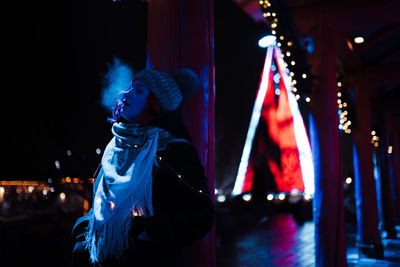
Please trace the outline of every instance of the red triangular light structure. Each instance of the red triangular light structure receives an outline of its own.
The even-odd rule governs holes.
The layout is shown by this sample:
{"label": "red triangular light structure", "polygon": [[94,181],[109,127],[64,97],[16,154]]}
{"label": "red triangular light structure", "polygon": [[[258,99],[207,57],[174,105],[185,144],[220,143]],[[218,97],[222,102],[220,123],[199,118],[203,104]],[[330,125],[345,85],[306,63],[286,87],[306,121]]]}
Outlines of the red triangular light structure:
{"label": "red triangular light structure", "polygon": [[[236,196],[253,190],[255,176],[258,168],[267,167],[274,178],[277,192],[289,192],[295,190],[311,195],[314,193],[314,175],[311,150],[310,145],[296,99],[291,90],[291,83],[281,55],[280,49],[274,45],[270,45],[268,48],[260,83],[240,164],[232,195]],[[271,67],[274,60],[277,68],[275,74]],[[278,89],[274,87],[275,82],[280,85]]]}

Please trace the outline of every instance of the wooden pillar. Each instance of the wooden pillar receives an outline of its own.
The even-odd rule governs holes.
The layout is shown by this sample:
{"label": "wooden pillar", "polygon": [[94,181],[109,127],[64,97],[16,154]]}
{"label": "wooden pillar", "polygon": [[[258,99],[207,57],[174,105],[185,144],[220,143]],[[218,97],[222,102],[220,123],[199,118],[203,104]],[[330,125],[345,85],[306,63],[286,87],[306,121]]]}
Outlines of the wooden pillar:
{"label": "wooden pillar", "polygon": [[394,193],[392,179],[391,180],[390,164],[388,155],[387,150],[389,138],[385,125],[385,117],[382,113],[379,119],[378,118],[380,132],[381,132],[379,141],[380,147],[376,149],[376,153],[380,171],[381,195],[381,199],[380,199],[382,207],[383,214],[383,223],[381,228],[387,232],[387,238],[396,238],[395,222],[394,205]]}
{"label": "wooden pillar", "polygon": [[383,249],[378,229],[378,213],[376,187],[374,178],[373,163],[372,158],[373,158],[371,142],[371,120],[370,97],[370,93],[366,85],[358,84],[355,89],[355,97],[356,123],[353,131],[354,141],[353,151],[354,163],[356,208],[357,214],[358,240],[357,246],[361,252],[370,257],[379,258],[383,256]]}
{"label": "wooden pillar", "polygon": [[346,266],[346,256],[344,226],[343,189],[343,181],[340,163],[340,148],[338,112],[337,100],[336,59],[335,48],[332,34],[333,30],[321,21],[319,32],[316,37],[317,41],[316,54],[318,55],[319,69],[317,74],[318,78],[318,85],[313,91],[310,104],[311,113],[310,122],[310,136],[315,168],[315,193],[313,201],[314,218],[315,226],[315,242],[316,266],[336,266],[334,267]]}
{"label": "wooden pillar", "polygon": [[[147,67],[153,67],[157,70],[172,73],[176,68],[188,67],[197,73],[201,81],[201,87],[195,96],[183,103],[182,112],[184,121],[189,130],[202,162],[209,180],[209,190],[213,197],[214,193],[214,86],[213,17],[213,0],[200,0],[196,1],[180,0],[161,1],[157,0],[148,0],[148,44]],[[198,242],[188,250],[189,260],[186,266],[199,266],[211,267],[215,266],[215,235],[213,229],[204,240]]]}
{"label": "wooden pillar", "polygon": [[400,121],[395,119],[389,115],[386,121],[387,141],[387,145],[384,149],[384,153],[387,153],[388,161],[388,170],[391,180],[393,192],[393,199],[395,223],[396,222],[400,225],[400,164],[399,133],[400,135],[399,129]]}

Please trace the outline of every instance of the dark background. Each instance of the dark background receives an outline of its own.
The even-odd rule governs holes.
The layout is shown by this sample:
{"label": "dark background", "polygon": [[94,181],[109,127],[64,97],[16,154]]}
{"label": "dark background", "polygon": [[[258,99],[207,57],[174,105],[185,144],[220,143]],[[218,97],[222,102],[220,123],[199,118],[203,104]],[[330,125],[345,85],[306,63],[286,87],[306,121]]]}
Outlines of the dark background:
{"label": "dark background", "polygon": [[[6,76],[9,86],[4,86],[2,91],[8,95],[3,99],[2,113],[5,120],[3,132],[7,133],[4,139],[3,154],[5,158],[1,167],[3,180],[44,180],[68,176],[86,179],[93,175],[101,156],[95,153],[97,148],[103,150],[111,136],[110,125],[107,121],[109,115],[100,103],[103,76],[107,71],[107,65],[116,57],[127,63],[136,70],[145,68],[147,13],[147,3],[140,1],[132,1],[114,2],[110,0],[62,0],[60,1],[42,1],[31,4],[20,2],[4,11],[11,12],[4,39],[7,45],[6,54],[9,58]],[[55,166],[56,159],[60,162],[61,167],[58,171]],[[71,150],[72,156],[67,156],[67,150]]]}

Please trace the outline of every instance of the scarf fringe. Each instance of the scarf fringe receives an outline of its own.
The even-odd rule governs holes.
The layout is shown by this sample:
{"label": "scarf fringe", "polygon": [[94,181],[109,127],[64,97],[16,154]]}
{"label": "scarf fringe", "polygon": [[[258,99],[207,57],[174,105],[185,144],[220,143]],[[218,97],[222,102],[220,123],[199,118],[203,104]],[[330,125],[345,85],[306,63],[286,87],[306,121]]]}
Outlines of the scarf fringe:
{"label": "scarf fringe", "polygon": [[[108,258],[121,258],[125,250],[129,248],[130,243],[134,241],[130,237],[129,233],[131,228],[133,217],[134,208],[121,206],[120,209],[128,211],[120,216],[117,213],[105,223],[99,225],[96,221],[95,216],[91,216],[89,221],[88,230],[86,237],[85,245],[89,252],[91,263],[101,262]],[[151,201],[151,194],[149,199],[145,198],[134,206],[140,206],[145,216],[153,216],[152,199]],[[131,194],[129,201],[124,203],[133,203],[130,201],[134,201],[135,197]],[[152,186],[150,182],[150,186],[146,186],[145,191],[151,190]],[[150,196],[146,192],[145,196]]]}

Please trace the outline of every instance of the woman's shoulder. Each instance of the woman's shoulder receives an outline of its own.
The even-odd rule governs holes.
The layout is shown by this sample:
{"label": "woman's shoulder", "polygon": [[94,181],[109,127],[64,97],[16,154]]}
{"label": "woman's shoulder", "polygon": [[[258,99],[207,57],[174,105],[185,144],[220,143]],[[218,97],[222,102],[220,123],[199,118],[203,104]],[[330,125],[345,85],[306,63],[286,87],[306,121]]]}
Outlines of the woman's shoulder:
{"label": "woman's shoulder", "polygon": [[168,143],[166,151],[171,152],[180,152],[184,151],[197,152],[197,151],[193,144],[183,139],[178,141]]}
{"label": "woman's shoulder", "polygon": [[203,167],[200,160],[199,155],[197,150],[193,144],[189,142],[170,142],[165,150],[161,151],[157,154],[162,157],[163,161],[171,165],[172,167],[180,169],[182,168],[186,169],[191,168],[199,170],[204,171]]}

